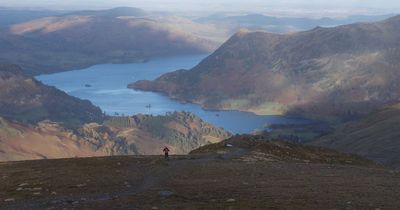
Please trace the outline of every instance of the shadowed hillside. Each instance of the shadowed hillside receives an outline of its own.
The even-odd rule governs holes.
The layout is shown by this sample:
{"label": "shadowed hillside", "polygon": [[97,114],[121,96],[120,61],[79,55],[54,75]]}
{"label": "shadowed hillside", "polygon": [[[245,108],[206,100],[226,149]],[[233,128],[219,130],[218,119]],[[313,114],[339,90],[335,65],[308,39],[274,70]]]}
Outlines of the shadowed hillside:
{"label": "shadowed hillside", "polygon": [[25,75],[19,67],[14,65],[0,65],[0,116],[9,119],[16,120],[23,123],[35,123],[44,120],[50,120],[63,123],[68,127],[78,127],[84,123],[93,122],[101,122],[103,119],[103,114],[100,108],[94,106],[91,102],[73,97],[55,88],[44,85],[33,78]]}
{"label": "shadowed hillside", "polygon": [[341,126],[332,134],[323,137],[310,144],[327,147],[344,152],[358,154],[386,165],[398,168],[400,167],[400,144],[399,140],[400,136],[400,127],[399,123],[400,119],[400,104],[396,104],[374,112],[368,115],[363,119],[348,123]]}
{"label": "shadowed hillside", "polygon": [[349,119],[368,113],[375,108],[387,103],[400,99],[399,72],[400,39],[398,35],[400,31],[400,15],[381,22],[373,23],[363,23],[341,26],[333,28],[323,28],[319,27],[309,31],[283,35],[259,32],[254,33],[242,31],[235,35],[210,56],[191,70],[181,70],[163,75],[153,82],[147,81],[139,81],[129,86],[136,89],[162,92],[179,100],[198,103],[208,108],[246,110],[262,114],[297,114],[327,118],[332,117],[336,118]]}

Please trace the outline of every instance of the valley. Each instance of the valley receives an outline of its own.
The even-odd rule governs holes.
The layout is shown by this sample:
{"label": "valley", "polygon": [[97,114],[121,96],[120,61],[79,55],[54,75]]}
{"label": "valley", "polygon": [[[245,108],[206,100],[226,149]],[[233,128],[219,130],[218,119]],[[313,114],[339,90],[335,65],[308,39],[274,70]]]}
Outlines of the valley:
{"label": "valley", "polygon": [[[393,16],[393,10],[363,12],[334,10],[340,16],[335,16],[327,10],[309,11],[288,10],[271,6],[263,14],[261,4],[254,4],[254,11],[241,11],[246,5],[233,1],[218,6],[228,9],[233,5],[242,6],[234,11],[212,12],[209,7],[217,2],[209,3],[206,11],[197,11],[204,2],[191,3],[193,11],[163,11],[174,4],[166,1],[145,10],[124,5],[111,8],[96,0],[99,5],[73,9],[49,10],[40,7],[0,8],[0,209],[208,209],[397,209],[400,205],[400,146],[399,142],[400,98],[399,72],[400,64],[400,16]],[[166,146],[169,151],[169,158],[161,156]],[[66,6],[70,2],[57,2]]]}
{"label": "valley", "polygon": [[[396,54],[396,48],[387,49],[367,42],[371,39],[378,39],[376,33],[384,31],[385,36],[380,46],[386,46],[396,42],[396,37],[391,36],[397,28],[398,17],[375,23],[360,23],[330,28],[318,28],[308,31],[284,35],[242,30],[232,37],[211,55],[203,54],[157,58],[144,63],[96,65],[85,69],[35,76],[40,82],[26,75],[32,73],[13,65],[3,65],[1,74],[3,89],[0,96],[4,99],[0,105],[3,119],[2,141],[4,145],[3,160],[16,160],[46,158],[69,157],[81,157],[110,155],[159,154],[159,149],[163,144],[168,145],[178,154],[184,154],[205,144],[214,143],[235,134],[268,132],[276,139],[332,147],[344,152],[356,153],[393,167],[397,167],[396,156],[382,156],[383,152],[371,157],[368,151],[376,144],[366,145],[363,152],[346,146],[342,148],[324,143],[331,133],[340,132],[336,127],[342,121],[357,119],[388,103],[395,102]],[[34,36],[38,34],[56,33],[60,28],[80,25],[80,19],[85,23],[88,18],[120,18],[124,15],[140,17],[150,15],[144,11],[128,8],[118,8],[110,10],[77,12],[15,25],[11,28],[15,34]],[[351,50],[346,46],[332,46],[342,36],[354,40]],[[143,127],[139,124],[131,125],[127,123],[139,118],[151,119],[149,127]],[[45,152],[46,147],[31,149],[29,145],[40,145],[45,143],[54,146],[54,154]],[[181,115],[185,116],[183,121],[179,120],[170,128],[168,121],[180,119]],[[187,119],[195,118],[195,127],[188,125]],[[163,17],[163,21],[175,22],[179,19]],[[121,121],[117,126],[108,124],[111,120]],[[64,141],[70,145],[60,149],[59,144]],[[37,139],[29,143],[23,143],[28,138]],[[326,37],[322,40],[315,40],[309,37]],[[54,86],[70,95],[64,93],[46,85]],[[383,69],[379,74],[375,72],[376,68]],[[314,50],[300,52],[307,47]],[[348,76],[358,80],[345,80]],[[166,93],[169,98],[156,92]],[[388,90],[393,91],[390,95],[385,94]],[[204,125],[202,119],[211,124]],[[179,130],[182,126],[189,130]],[[367,30],[369,35],[362,35]],[[212,133],[210,140],[208,131]],[[245,52],[247,57],[241,57]],[[177,69],[192,69],[173,71]]]}
{"label": "valley", "polygon": [[[378,23],[356,24],[327,29],[319,28],[310,31],[284,35],[277,35],[259,32],[240,31],[212,55],[202,54],[190,56],[176,56],[165,58],[154,59],[145,63],[131,64],[114,64],[96,65],[86,69],[37,76],[36,78],[45,84],[56,87],[75,97],[88,100],[98,106],[107,114],[115,117],[138,116],[142,113],[150,115],[163,115],[178,111],[191,112],[208,122],[229,132],[235,134],[270,131],[274,138],[295,142],[306,143],[310,141],[329,138],[323,135],[332,133],[340,122],[359,118],[386,103],[390,103],[394,95],[384,99],[374,98],[370,95],[362,96],[355,86],[362,84],[371,85],[371,91],[362,94],[373,94],[377,97],[385,97],[378,91],[385,91],[386,81],[396,78],[395,71],[396,63],[390,56],[395,56],[396,50],[382,50],[386,53],[373,55],[368,52],[375,47],[365,43],[365,47],[352,49],[358,52],[357,56],[346,61],[348,70],[335,73],[340,66],[341,58],[337,55],[332,57],[330,53],[346,51],[346,47],[332,48],[327,41],[325,51],[326,55],[317,53],[298,55],[292,50],[293,56],[286,55],[287,61],[271,66],[275,54],[264,50],[282,45],[289,46],[290,40],[306,40],[310,37],[326,33],[336,36],[343,34],[354,36],[361,30],[387,30],[389,35],[397,21],[397,17]],[[159,154],[158,149],[168,142],[168,138],[162,138],[159,143],[155,143],[152,138],[156,138],[154,131],[139,129],[133,133],[126,128],[113,129],[103,124],[103,113],[98,120],[84,120],[71,129],[108,130],[110,138],[100,138],[100,142],[91,142],[92,136],[80,133],[80,140],[98,147],[95,151],[91,150],[87,153],[93,155],[128,154]],[[381,156],[382,152],[375,156],[369,156],[370,152],[360,152],[347,146],[343,148],[332,146],[340,151],[359,154],[393,167],[397,167],[396,156]],[[243,67],[241,61],[236,66],[243,70],[243,75],[238,76],[234,68],[228,71],[229,63],[243,52],[233,53],[235,49],[256,51],[247,56],[248,67]],[[143,146],[150,149],[139,152],[130,149],[129,145],[134,143],[139,144],[131,135],[136,132],[145,132],[139,135],[149,143]],[[298,59],[305,60],[310,59],[309,63],[291,73],[290,66],[295,65]],[[177,153],[182,154],[207,142],[203,141],[187,147],[176,149]],[[375,74],[374,69],[379,67],[387,68],[386,72],[393,73],[391,78],[384,74]],[[38,115],[37,119],[19,119],[20,121],[37,123],[47,117]],[[286,97],[291,91],[286,89],[279,90],[279,87],[291,87],[302,91]],[[156,92],[145,92],[137,89],[159,91],[179,101],[174,101]],[[360,78],[356,83],[339,79],[349,76]],[[251,42],[262,43],[272,40],[277,43],[247,46]],[[68,120],[62,119],[60,129],[68,126]],[[260,82],[250,83],[243,80],[254,80],[254,75],[259,78]],[[224,83],[219,86],[217,80],[225,75]],[[379,63],[376,56],[381,56],[387,63]],[[261,82],[270,76],[274,81],[269,83]],[[110,15],[109,11],[97,14],[102,17]],[[347,97],[343,88],[352,88]],[[272,101],[263,102],[260,98],[272,98]],[[343,81],[340,84],[325,86],[336,81]],[[267,56],[263,64],[258,56]],[[29,116],[25,110],[20,112],[25,118]],[[335,100],[336,105],[332,109],[330,100]],[[172,72],[177,69],[192,69],[193,70]],[[322,81],[316,73],[320,67]],[[293,87],[286,83],[296,79]],[[365,150],[371,149],[373,145],[366,145]],[[221,140],[229,135],[221,133]],[[125,141],[119,142],[119,137],[124,137]],[[17,114],[13,114],[13,119],[18,119]],[[127,86],[133,88],[137,90],[127,90]],[[49,118],[57,123],[57,118]],[[225,109],[228,111],[220,111],[216,109]],[[98,124],[88,125],[94,121]],[[375,84],[378,80],[384,83]],[[137,82],[128,85],[132,80]],[[279,85],[273,82],[284,82]],[[313,118],[319,121],[306,120]],[[331,146],[321,143],[320,146]],[[47,115],[53,117],[54,112]],[[391,39],[385,39],[389,44]],[[145,80],[155,80],[153,83]],[[201,97],[196,99],[186,97]],[[285,56],[278,54],[281,59]],[[248,91],[254,92],[249,96]],[[177,145],[170,145],[173,149]],[[317,104],[322,101],[326,104]],[[246,84],[241,86],[233,84]],[[354,33],[353,28],[358,29]],[[313,86],[319,89],[309,88]],[[202,105],[203,109],[196,104]],[[366,80],[371,75],[375,75]],[[392,89],[397,87],[392,85]]]}
{"label": "valley", "polygon": [[184,154],[200,146],[222,140],[232,135],[223,129],[217,128],[188,112],[171,112],[163,116],[154,116],[140,114],[128,117],[111,117],[106,115],[89,101],[70,96],[54,87],[47,86],[27,75],[16,65],[0,65],[0,161],[10,161],[34,159],[45,159],[102,156],[144,154],[148,155],[159,154],[162,147],[169,146],[173,154]]}
{"label": "valley", "polygon": [[287,1],[280,7],[277,1],[209,1],[157,0],[119,1],[58,1],[36,0],[23,2],[6,1],[0,8],[0,210],[39,209],[230,209],[386,209],[397,209],[400,205],[400,146],[399,142],[400,100],[400,15],[400,4],[386,2],[377,4],[364,3]]}
{"label": "valley", "polygon": [[[94,104],[99,107],[108,115],[123,115],[128,116],[142,113],[156,115],[164,115],[168,112],[181,111],[191,112],[208,122],[223,128],[232,133],[238,134],[250,133],[258,129],[262,129],[269,124],[286,124],[291,123],[295,124],[308,123],[306,119],[295,118],[288,116],[262,116],[247,112],[234,111],[204,110],[199,105],[188,103],[181,103],[157,93],[141,91],[135,91],[127,88],[127,85],[133,80],[150,79],[154,79],[165,73],[178,69],[185,68],[192,68],[208,55],[201,55],[172,57],[171,58],[157,59],[145,63],[135,64],[118,64],[98,65],[85,69],[46,75],[42,75],[35,77],[39,80],[48,85],[54,86],[70,95],[80,98],[89,100]],[[87,83],[91,87],[85,87]]]}

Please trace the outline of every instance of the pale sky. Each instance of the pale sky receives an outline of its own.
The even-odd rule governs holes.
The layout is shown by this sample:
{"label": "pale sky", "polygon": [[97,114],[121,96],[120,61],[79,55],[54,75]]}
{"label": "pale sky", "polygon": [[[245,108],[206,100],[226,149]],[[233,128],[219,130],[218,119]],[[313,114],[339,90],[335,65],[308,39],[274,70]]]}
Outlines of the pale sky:
{"label": "pale sky", "polygon": [[287,14],[298,14],[302,16],[313,15],[322,16],[340,14],[369,14],[376,13],[381,14],[396,13],[400,13],[400,0],[0,0],[0,7],[31,7],[38,8],[74,10],[81,9],[100,9],[123,6],[139,7],[147,10],[158,11],[206,13],[223,12],[243,12]]}

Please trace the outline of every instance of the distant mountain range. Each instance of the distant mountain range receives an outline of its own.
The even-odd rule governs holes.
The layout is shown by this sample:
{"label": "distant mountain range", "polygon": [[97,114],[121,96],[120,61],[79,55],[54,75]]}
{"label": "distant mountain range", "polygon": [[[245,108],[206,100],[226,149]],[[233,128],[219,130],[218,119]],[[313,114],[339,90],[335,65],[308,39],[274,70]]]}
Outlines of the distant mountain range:
{"label": "distant mountain range", "polygon": [[138,8],[128,7],[117,7],[112,9],[104,10],[90,10],[76,11],[63,14],[61,15],[64,16],[88,16],[107,17],[119,17],[123,16],[140,17],[146,16],[152,13],[150,13]]}
{"label": "distant mountain range", "polygon": [[160,57],[213,52],[233,34],[243,27],[253,30],[260,30],[276,32],[289,32],[309,29],[321,25],[329,26],[360,21],[380,20],[388,16],[360,16],[339,20],[326,18],[318,19],[273,17],[256,14],[251,14],[243,16],[212,16],[193,20],[168,14],[145,11],[137,8],[125,7],[120,7],[106,10],[62,11],[40,11],[30,10],[0,9],[0,63],[10,63],[19,65],[27,73],[34,75],[84,68],[92,65],[106,63],[125,63],[144,62],[149,59]]}
{"label": "distant mountain range", "polygon": [[[0,63],[10,63],[19,65],[26,72],[34,75],[81,68],[103,63],[124,63],[143,62],[151,58],[180,55],[195,54],[209,52],[217,48],[227,36],[213,25],[199,24],[183,18],[169,17],[146,16],[147,13],[139,9],[131,8],[117,8],[112,10],[94,11],[85,11],[75,12],[36,19],[12,25],[0,31]],[[205,38],[208,31],[211,38]]]}
{"label": "distant mountain range", "polygon": [[264,30],[269,32],[282,33],[298,31],[309,30],[318,26],[327,27],[331,27],[359,22],[371,22],[383,20],[388,18],[393,15],[375,15],[377,16],[360,15],[334,19],[335,18],[312,18],[290,17],[280,17],[268,16],[260,14],[250,14],[238,16],[232,16],[217,14],[210,16],[197,19],[195,20],[202,23],[209,23],[231,25],[229,26],[234,27],[241,28],[239,27],[247,28],[253,30]]}
{"label": "distant mountain range", "polygon": [[400,58],[399,38],[400,26],[400,15],[380,22],[372,23],[360,23],[329,28],[319,27],[309,31],[287,34],[278,34],[242,31],[236,34],[211,55],[191,70],[181,70],[163,75],[154,81],[139,81],[129,86],[136,89],[161,92],[175,99],[197,103],[207,108],[244,110],[264,114],[293,114],[328,119],[351,119],[368,113],[372,110],[388,103],[399,101],[400,97],[399,74]]}

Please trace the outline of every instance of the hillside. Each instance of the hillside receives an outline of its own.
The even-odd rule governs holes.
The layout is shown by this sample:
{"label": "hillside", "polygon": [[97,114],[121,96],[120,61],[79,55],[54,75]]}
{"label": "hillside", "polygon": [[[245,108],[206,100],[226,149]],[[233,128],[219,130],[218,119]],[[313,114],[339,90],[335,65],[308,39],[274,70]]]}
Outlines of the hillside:
{"label": "hillside", "polygon": [[[215,49],[227,36],[217,28],[210,25],[177,19],[174,23],[173,18],[148,16],[146,12],[132,8],[116,8],[116,9],[97,11],[81,11],[62,15],[46,17],[12,25],[6,29],[0,31],[0,63],[12,63],[21,66],[24,71],[34,75],[82,68],[101,63],[123,63],[144,62],[149,59],[159,57],[183,55],[210,52]],[[205,31],[216,35],[209,39],[204,36]]]}
{"label": "hillside", "polygon": [[95,156],[105,156],[110,154],[105,151],[95,150],[93,144],[86,140],[77,136],[75,133],[65,128],[59,124],[47,121],[41,122],[36,125],[28,125],[10,121],[0,118],[0,161],[15,161],[20,160],[43,159],[65,158]]}
{"label": "hillside", "polygon": [[312,163],[335,164],[343,164],[371,166],[378,166],[371,161],[362,158],[356,155],[346,155],[333,150],[310,146],[305,146],[300,144],[296,144],[274,139],[267,135],[242,135],[240,136],[234,136],[224,141],[217,143],[204,146],[190,152],[191,155],[208,155],[212,156],[215,155],[219,158],[226,159],[240,159],[244,161],[278,161],[299,162]]}
{"label": "hillside", "polygon": [[[134,140],[137,144],[141,144],[145,147],[148,142],[154,141],[159,142],[159,146],[149,148],[149,151],[139,147],[138,154],[159,154],[159,149],[165,144],[171,145],[174,154],[186,154],[192,150],[207,144],[219,142],[231,136],[232,135],[223,129],[218,128],[204,121],[200,118],[189,112],[173,112],[163,116],[140,115],[136,115],[132,117],[114,117],[106,121],[103,125],[119,130],[118,136],[122,136],[129,140]],[[140,132],[147,135],[141,135]]]}
{"label": "hillside", "polygon": [[14,65],[0,65],[0,117],[18,121],[24,123],[36,123],[43,120],[49,120],[62,123],[68,127],[78,127],[84,123],[93,122],[101,122],[103,119],[103,114],[100,108],[94,106],[91,102],[73,97],[53,87],[46,86],[33,78],[25,75],[19,67]]}
{"label": "hillside", "polygon": [[175,99],[197,103],[207,108],[220,109],[230,109],[250,111],[260,114],[294,114],[315,117],[350,119],[368,113],[375,108],[399,99],[400,87],[397,82],[400,77],[399,72],[399,50],[400,15],[378,23],[362,23],[340,26],[333,28],[324,28],[318,27],[309,31],[281,35],[268,33],[242,31],[236,34],[211,55],[191,70],[181,70],[163,75],[154,81],[139,81],[129,87],[142,90],[162,92]]}
{"label": "hillside", "polygon": [[154,155],[162,153],[162,148],[167,145],[170,149],[172,154],[186,154],[190,151],[206,144],[218,142],[229,137],[230,134],[203,121],[199,118],[190,113],[180,112],[176,112],[165,116],[156,116],[140,115],[129,117],[112,117],[106,120],[104,124],[92,123],[86,124],[74,130],[68,129],[64,127],[60,124],[49,121],[44,121],[34,124],[27,125],[7,120],[0,118],[0,161],[9,161],[39,159],[45,159],[122,155]]}
{"label": "hillside", "polygon": [[398,122],[400,121],[400,104],[395,104],[374,112],[362,119],[342,125],[331,134],[323,137],[311,143],[314,145],[327,147],[344,152],[358,154],[386,165],[398,168],[400,167],[400,144],[399,140],[400,134],[400,127]]}
{"label": "hillside", "polygon": [[[0,205],[7,209],[45,209],[49,208],[66,209],[176,209],[378,209],[396,209],[400,204],[398,198],[400,194],[400,174],[380,167],[368,161],[357,158],[355,163],[353,157],[315,148],[288,144],[283,144],[247,139],[241,136],[240,139],[231,139],[232,147],[226,148],[227,152],[218,156],[197,151],[195,155],[173,156],[169,161],[165,161],[159,156],[135,156],[78,159],[48,160],[5,163],[0,164]],[[273,154],[275,158],[261,158],[270,155],[270,147],[281,152]],[[292,156],[292,154],[309,154],[306,156]],[[235,152],[239,149],[243,149],[245,153]],[[208,146],[208,149],[220,146]],[[259,145],[254,147],[243,145]]]}

